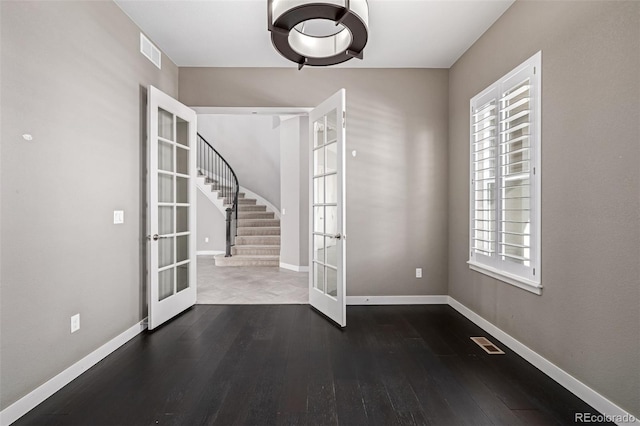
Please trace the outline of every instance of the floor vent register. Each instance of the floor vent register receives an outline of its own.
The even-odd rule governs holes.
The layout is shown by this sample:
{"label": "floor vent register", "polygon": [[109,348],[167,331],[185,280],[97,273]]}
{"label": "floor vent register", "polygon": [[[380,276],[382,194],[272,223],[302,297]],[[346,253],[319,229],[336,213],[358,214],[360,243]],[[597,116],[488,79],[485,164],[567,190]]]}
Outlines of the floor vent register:
{"label": "floor vent register", "polygon": [[486,352],[492,355],[503,354],[505,353],[485,337],[471,337],[471,340],[477,344]]}

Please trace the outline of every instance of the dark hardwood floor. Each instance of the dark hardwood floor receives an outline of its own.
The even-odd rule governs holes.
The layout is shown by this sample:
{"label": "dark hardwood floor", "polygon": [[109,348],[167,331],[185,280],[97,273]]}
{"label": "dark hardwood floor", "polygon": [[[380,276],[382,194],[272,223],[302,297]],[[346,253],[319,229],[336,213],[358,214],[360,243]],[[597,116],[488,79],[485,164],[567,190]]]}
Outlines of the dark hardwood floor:
{"label": "dark hardwood floor", "polygon": [[[197,305],[158,330],[138,336],[20,419],[14,425],[266,425],[277,424],[300,425],[410,425],[573,424],[574,412],[597,412],[448,306],[348,306],[348,327],[342,332],[307,305]],[[470,340],[469,336],[486,336],[505,351],[506,355],[488,355]]]}

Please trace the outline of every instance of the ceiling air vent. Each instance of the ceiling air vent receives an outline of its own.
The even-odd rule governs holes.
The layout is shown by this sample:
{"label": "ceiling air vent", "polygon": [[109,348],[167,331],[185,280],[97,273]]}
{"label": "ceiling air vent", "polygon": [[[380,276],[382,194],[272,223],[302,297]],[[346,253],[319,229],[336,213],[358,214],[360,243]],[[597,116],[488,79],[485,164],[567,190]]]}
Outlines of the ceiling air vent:
{"label": "ceiling air vent", "polygon": [[161,52],[144,34],[140,33],[140,50],[142,54],[146,57],[155,65],[161,70]]}
{"label": "ceiling air vent", "polygon": [[505,353],[486,338],[484,337],[471,337],[472,342],[473,341],[480,346],[483,350],[489,354],[503,354]]}

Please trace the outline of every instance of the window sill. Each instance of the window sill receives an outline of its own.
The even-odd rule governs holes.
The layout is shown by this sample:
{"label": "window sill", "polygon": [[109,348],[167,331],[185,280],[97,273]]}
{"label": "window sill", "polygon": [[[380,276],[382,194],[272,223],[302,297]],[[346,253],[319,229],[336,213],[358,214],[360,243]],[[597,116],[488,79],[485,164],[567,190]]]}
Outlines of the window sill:
{"label": "window sill", "polygon": [[535,294],[540,295],[542,294],[542,285],[539,283],[490,267],[486,265],[471,261],[468,261],[469,268],[475,271],[512,285]]}

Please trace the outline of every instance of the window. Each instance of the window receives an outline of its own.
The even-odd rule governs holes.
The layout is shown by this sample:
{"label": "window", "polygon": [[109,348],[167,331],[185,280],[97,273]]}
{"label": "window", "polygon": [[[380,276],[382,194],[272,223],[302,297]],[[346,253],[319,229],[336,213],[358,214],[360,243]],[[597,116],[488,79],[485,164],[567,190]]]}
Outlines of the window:
{"label": "window", "polygon": [[540,160],[541,52],[538,53],[470,100],[470,257],[468,263],[471,269],[541,295],[540,266]]}

